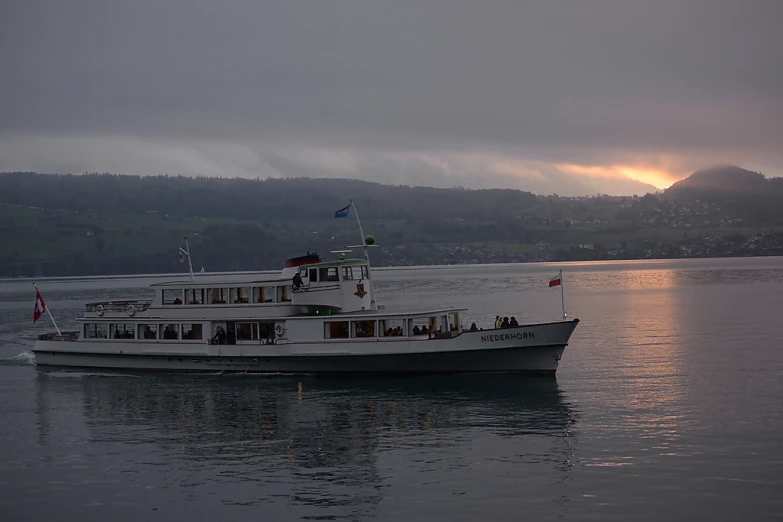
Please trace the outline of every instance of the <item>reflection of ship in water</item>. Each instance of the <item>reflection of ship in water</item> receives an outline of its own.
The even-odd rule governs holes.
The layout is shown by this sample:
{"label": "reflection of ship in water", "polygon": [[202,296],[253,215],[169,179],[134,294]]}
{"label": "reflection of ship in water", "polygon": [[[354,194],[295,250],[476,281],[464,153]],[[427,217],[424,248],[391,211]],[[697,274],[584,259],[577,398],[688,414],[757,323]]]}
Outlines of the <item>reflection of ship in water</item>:
{"label": "reflection of ship in water", "polygon": [[376,467],[380,453],[404,451],[408,448],[446,450],[469,439],[477,442],[494,437],[520,437],[514,445],[545,436],[552,451],[537,463],[557,472],[570,467],[571,455],[568,438],[575,416],[554,379],[524,379],[516,375],[469,375],[371,379],[314,376],[290,377],[266,377],[214,375],[144,375],[122,376],[40,371],[38,379],[39,408],[42,443],[56,444],[58,436],[56,422],[46,420],[46,415],[64,405],[82,404],[81,414],[93,439],[163,446],[182,458],[214,466],[230,464],[244,469],[245,480],[277,479],[291,484],[290,502],[313,505],[301,483],[331,490],[328,496],[319,495],[319,506],[329,498],[346,506],[361,496],[361,504],[373,504],[383,498],[379,487],[383,480]]}

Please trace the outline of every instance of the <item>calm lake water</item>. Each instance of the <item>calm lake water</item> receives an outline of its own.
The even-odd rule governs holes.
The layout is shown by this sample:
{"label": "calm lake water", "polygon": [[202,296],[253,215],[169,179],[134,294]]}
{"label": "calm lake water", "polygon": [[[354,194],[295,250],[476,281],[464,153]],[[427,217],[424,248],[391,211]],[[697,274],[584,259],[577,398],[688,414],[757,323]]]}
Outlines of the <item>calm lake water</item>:
{"label": "calm lake water", "polygon": [[[31,325],[34,294],[29,281],[0,281],[0,521],[272,520],[744,520],[783,521],[783,258],[737,259],[480,266],[376,270],[378,294],[388,306],[465,306],[472,309],[468,319],[487,327],[498,313],[529,321],[556,319],[560,314],[560,291],[546,287],[549,278],[564,268],[566,309],[582,320],[566,350],[556,378],[491,375],[390,378],[348,378],[305,376],[123,374],[35,370],[30,350],[38,334],[52,329],[47,318]],[[151,277],[39,281],[39,286],[62,330],[72,328],[85,303],[100,299],[148,297]]]}

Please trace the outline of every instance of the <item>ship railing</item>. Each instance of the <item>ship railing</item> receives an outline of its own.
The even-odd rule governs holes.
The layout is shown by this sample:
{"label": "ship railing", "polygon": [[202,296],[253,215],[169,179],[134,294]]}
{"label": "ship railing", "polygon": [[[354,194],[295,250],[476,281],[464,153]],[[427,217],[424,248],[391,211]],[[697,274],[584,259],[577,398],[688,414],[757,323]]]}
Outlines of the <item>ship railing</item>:
{"label": "ship railing", "polygon": [[85,305],[85,311],[88,312],[100,313],[101,314],[105,312],[128,312],[129,307],[133,307],[134,313],[142,312],[148,309],[151,305],[153,301],[131,300],[126,301],[115,301],[107,302],[89,303]]}
{"label": "ship railing", "polygon": [[78,339],[79,335],[79,331],[70,331],[66,332],[62,332],[61,334],[54,333],[50,333],[39,335],[38,339],[46,341],[74,341]]}

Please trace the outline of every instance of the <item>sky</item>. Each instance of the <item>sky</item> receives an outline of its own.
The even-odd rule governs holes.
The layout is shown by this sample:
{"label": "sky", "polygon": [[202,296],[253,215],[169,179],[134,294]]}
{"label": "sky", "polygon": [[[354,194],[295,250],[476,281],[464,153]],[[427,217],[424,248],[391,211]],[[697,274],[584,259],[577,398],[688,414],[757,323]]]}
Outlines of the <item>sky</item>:
{"label": "sky", "polygon": [[696,170],[718,164],[734,164],[772,176],[783,176],[783,35],[783,2],[775,0],[689,0],[407,1],[258,1],[150,0],[50,1],[27,0],[0,2],[0,171],[97,172],[244,177],[342,177],[396,184],[476,188],[521,188],[544,194],[638,193],[664,188]]}

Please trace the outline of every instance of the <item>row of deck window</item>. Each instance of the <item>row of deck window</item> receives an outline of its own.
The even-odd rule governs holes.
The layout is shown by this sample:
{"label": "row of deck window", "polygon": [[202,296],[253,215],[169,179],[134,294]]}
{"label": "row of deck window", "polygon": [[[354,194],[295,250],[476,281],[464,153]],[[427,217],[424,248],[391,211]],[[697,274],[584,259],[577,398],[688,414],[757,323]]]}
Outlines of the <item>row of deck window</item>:
{"label": "row of deck window", "polygon": [[262,287],[236,287],[226,288],[162,289],[162,305],[178,305],[182,304],[193,305],[203,305],[208,304],[213,305],[262,303],[291,302],[291,286],[266,286]]}
{"label": "row of deck window", "polygon": [[172,340],[203,340],[203,325],[199,323],[167,323],[163,324],[149,323],[145,324],[131,323],[84,323],[84,339],[132,339],[155,340],[159,339]]}
{"label": "row of deck window", "polygon": [[[308,268],[305,266],[300,269],[300,276],[311,283],[318,282],[337,282],[340,280],[338,276],[338,267]],[[357,266],[342,266],[342,280],[366,279],[370,276],[366,265],[361,265]]]}
{"label": "row of deck window", "polygon": [[[353,320],[349,321],[325,321],[324,339],[370,338],[406,336],[436,336],[453,334],[462,330],[459,313],[452,312],[439,316],[414,318]],[[128,339],[151,340],[205,340],[204,326],[200,323],[120,323],[99,322],[84,324],[84,339]],[[275,338],[273,321],[265,321],[253,322],[226,322],[229,341],[271,340]],[[213,334],[207,333],[211,338]]]}
{"label": "row of deck window", "polygon": [[[142,324],[134,323],[84,323],[84,339],[128,339],[151,340],[203,340],[205,332],[202,323],[146,323]],[[230,344],[234,340],[242,341],[269,340],[275,339],[274,326],[274,321],[262,321],[258,322],[227,322],[225,326],[227,333],[227,340]],[[208,337],[214,336],[214,331]]]}
{"label": "row of deck window", "polygon": [[324,337],[328,339],[349,338],[365,338],[382,337],[434,335],[457,332],[461,330],[459,312],[451,312],[442,316],[437,316],[403,319],[360,320],[346,321],[326,321],[325,326]]}

